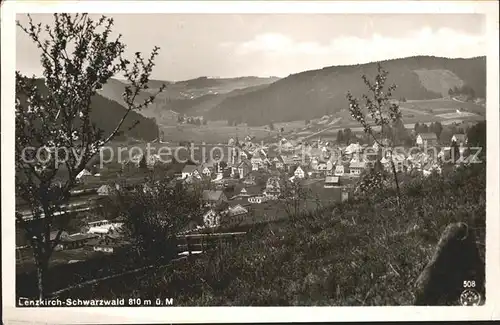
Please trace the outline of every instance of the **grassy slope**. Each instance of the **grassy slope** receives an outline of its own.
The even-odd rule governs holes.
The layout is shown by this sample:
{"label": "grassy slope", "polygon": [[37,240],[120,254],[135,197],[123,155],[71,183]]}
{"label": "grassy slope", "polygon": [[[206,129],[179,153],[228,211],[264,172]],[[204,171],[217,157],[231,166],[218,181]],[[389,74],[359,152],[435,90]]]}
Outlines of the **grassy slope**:
{"label": "grassy slope", "polygon": [[[483,165],[458,172],[447,179],[439,176],[413,182],[406,186],[402,216],[397,214],[391,197],[384,198],[379,196],[330,208],[301,222],[284,224],[245,244],[233,252],[228,252],[220,266],[209,257],[197,261],[185,270],[189,275],[179,272],[176,280],[185,280],[175,287],[191,286],[191,292],[178,298],[178,303],[207,305],[218,304],[251,305],[405,305],[413,302],[412,285],[428,261],[443,230],[451,221],[466,221],[471,228],[475,228],[478,240],[484,244],[485,210],[485,169]],[[157,290],[151,290],[151,297],[160,294]],[[410,231],[414,226],[420,227],[415,231]],[[481,246],[483,255],[485,246]]]}
{"label": "grassy slope", "polygon": [[398,215],[390,191],[384,191],[363,199],[348,202],[328,208],[293,222],[287,221],[270,225],[250,232],[240,246],[220,254],[206,255],[195,260],[170,267],[160,267],[135,275],[107,282],[103,285],[77,292],[69,293],[73,297],[98,297],[129,296],[135,289],[140,288],[142,297],[162,298],[175,296],[176,305],[241,305],[245,306],[272,305],[408,305],[413,303],[413,284],[430,258],[442,232],[449,223],[455,221],[466,221],[478,239],[481,254],[484,259],[485,221],[485,165],[476,165],[469,169],[463,169],[446,176],[435,175],[425,179],[415,179],[404,187],[402,214]]}

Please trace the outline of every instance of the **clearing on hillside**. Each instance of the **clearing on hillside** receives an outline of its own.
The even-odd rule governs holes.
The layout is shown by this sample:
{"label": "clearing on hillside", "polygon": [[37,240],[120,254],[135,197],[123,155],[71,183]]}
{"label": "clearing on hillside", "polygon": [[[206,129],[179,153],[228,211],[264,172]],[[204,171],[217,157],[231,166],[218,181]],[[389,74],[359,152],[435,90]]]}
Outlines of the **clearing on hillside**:
{"label": "clearing on hillside", "polygon": [[418,70],[413,70],[418,76],[421,82],[422,86],[428,90],[442,95],[447,97],[449,89],[456,87],[461,87],[465,84],[461,79],[452,72],[448,70],[443,69],[429,70],[423,69]]}

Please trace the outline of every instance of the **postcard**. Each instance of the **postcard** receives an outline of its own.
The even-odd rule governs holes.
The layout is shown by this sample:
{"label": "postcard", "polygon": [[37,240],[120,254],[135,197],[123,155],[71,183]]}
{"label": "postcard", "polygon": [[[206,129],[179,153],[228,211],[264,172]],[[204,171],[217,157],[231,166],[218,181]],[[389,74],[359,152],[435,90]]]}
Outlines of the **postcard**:
{"label": "postcard", "polygon": [[500,278],[499,199],[498,2],[486,1],[317,1],[219,1],[50,1],[3,1],[2,6],[2,276],[4,320],[7,324],[27,322],[45,324],[96,323],[147,323],[420,320],[488,320],[500,317]]}

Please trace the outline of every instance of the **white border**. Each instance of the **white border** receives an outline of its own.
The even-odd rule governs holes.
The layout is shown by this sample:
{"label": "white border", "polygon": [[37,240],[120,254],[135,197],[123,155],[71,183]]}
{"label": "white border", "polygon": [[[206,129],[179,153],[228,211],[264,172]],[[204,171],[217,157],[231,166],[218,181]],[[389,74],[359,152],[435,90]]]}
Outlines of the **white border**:
{"label": "white border", "polygon": [[[24,321],[53,324],[66,323],[100,323],[171,322],[180,323],[207,322],[352,321],[405,320],[490,320],[500,318],[500,258],[499,177],[499,128],[498,31],[498,1],[445,1],[402,1],[300,2],[281,1],[277,2],[249,2],[223,1],[215,2],[173,1],[169,2],[153,1],[42,1],[36,2],[27,1],[17,2],[8,0],[2,3],[1,36],[2,47],[1,74],[2,95],[1,100],[1,137],[2,153],[1,157],[2,203],[2,274],[4,322],[9,323]],[[486,269],[487,297],[485,306],[479,307],[295,307],[197,307],[143,308],[40,308],[24,309],[14,308],[15,255],[14,250],[14,204],[15,197],[14,192],[14,163],[13,158],[14,142],[14,108],[15,32],[15,13],[81,12],[94,13],[288,13],[482,13],[487,15],[488,35],[487,74],[487,206]]]}

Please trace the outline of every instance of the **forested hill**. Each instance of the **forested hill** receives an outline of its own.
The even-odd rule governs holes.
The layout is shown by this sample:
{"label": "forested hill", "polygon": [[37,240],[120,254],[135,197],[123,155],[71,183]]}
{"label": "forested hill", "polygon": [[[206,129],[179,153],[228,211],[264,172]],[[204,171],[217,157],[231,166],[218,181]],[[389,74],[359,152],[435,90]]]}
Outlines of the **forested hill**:
{"label": "forested hill", "polygon": [[[102,130],[105,136],[111,133],[116,127],[126,112],[126,110],[121,104],[97,94],[92,98],[91,103],[92,107],[91,116],[92,123]],[[158,126],[153,118],[147,118],[137,112],[133,111],[129,113],[120,129],[123,133],[115,139],[120,139],[131,138],[149,141],[156,139],[158,136]],[[46,92],[45,84],[43,79],[37,79],[37,85],[42,92],[42,94]]]}
{"label": "forested hill", "polygon": [[[359,96],[367,90],[361,78],[364,73],[371,78],[376,74],[377,62],[373,63],[347,66],[333,66],[291,75],[260,89],[227,98],[207,113],[207,117],[212,120],[226,119],[238,122],[245,122],[251,125],[264,125],[272,121],[289,121],[315,118],[328,114],[332,114],[348,107],[346,94],[349,90],[355,95]],[[389,60],[380,62],[389,73],[388,82],[398,84],[394,97],[414,100],[439,98],[448,96],[450,89],[466,85],[474,89],[476,97],[484,98],[486,91],[486,57],[481,57],[466,59],[454,59],[425,56],[418,56],[402,59]]]}

